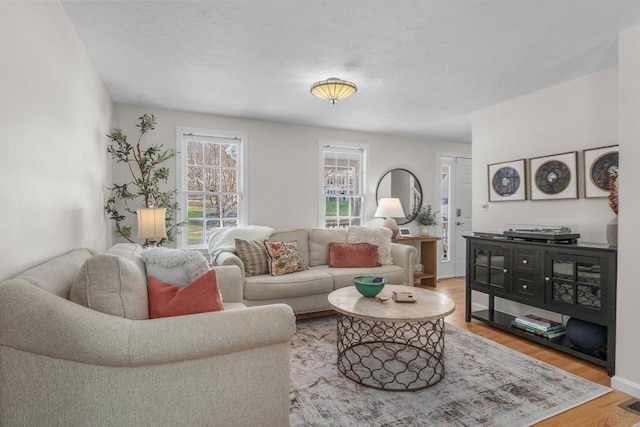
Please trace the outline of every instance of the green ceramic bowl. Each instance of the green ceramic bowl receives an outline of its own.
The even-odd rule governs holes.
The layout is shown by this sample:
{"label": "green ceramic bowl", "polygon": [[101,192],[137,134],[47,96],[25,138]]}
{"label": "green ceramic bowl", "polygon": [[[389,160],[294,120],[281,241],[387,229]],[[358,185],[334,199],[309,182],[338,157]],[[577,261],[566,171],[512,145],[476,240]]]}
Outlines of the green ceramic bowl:
{"label": "green ceramic bowl", "polygon": [[386,283],[386,278],[379,277],[373,276],[359,276],[352,279],[352,280],[356,288],[363,296],[368,297],[374,297],[381,292],[384,287]]}

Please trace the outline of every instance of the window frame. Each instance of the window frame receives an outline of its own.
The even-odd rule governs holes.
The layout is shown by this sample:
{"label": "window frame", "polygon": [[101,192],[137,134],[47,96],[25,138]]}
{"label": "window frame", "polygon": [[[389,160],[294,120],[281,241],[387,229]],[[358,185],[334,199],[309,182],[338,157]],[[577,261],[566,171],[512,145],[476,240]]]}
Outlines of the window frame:
{"label": "window frame", "polygon": [[[326,212],[326,205],[325,180],[324,172],[325,164],[325,153],[328,151],[336,151],[350,154],[359,153],[361,165],[360,172],[360,192],[347,196],[352,198],[361,197],[362,201],[361,208],[361,214],[358,216],[351,215],[350,218],[359,217],[361,226],[365,226],[369,219],[368,210],[368,184],[367,177],[368,161],[369,145],[365,144],[331,140],[319,140],[319,218],[318,223],[320,228],[326,228],[327,219]],[[338,214],[338,225],[334,228],[340,228],[339,221],[340,216]]]}
{"label": "window frame", "polygon": [[[176,199],[179,205],[178,215],[181,220],[186,220],[188,213],[188,195],[195,193],[188,190],[187,175],[186,140],[185,136],[193,135],[207,138],[236,140],[238,145],[238,206],[237,227],[246,226],[248,215],[248,172],[249,168],[248,161],[248,134],[245,132],[193,127],[176,127],[176,186],[177,192]],[[208,237],[205,233],[204,244],[188,244],[188,231],[184,228],[176,239],[176,244],[179,249],[200,250],[208,249]],[[202,191],[203,195],[210,192]]]}

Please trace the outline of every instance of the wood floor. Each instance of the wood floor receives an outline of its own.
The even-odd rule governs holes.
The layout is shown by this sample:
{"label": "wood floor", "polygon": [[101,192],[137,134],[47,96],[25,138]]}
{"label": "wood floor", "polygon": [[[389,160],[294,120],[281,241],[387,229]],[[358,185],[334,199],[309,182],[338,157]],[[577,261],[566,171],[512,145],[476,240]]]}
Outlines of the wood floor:
{"label": "wood floor", "polygon": [[[610,386],[610,377],[606,374],[606,369],[516,336],[491,327],[481,322],[473,320],[469,323],[465,322],[464,310],[465,296],[465,284],[464,279],[446,279],[439,281],[435,291],[449,296],[456,304],[456,311],[445,319],[450,323],[525,354],[550,364],[581,377],[606,386]],[[535,425],[540,426],[595,426],[628,427],[640,422],[640,416],[619,407],[617,405],[634,398],[615,389],[614,391]]]}

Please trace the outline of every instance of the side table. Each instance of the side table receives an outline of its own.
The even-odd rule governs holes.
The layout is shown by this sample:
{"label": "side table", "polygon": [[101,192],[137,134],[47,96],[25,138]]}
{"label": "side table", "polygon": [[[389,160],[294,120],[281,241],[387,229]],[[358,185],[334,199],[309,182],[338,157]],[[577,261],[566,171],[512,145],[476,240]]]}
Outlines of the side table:
{"label": "side table", "polygon": [[414,280],[416,285],[425,286],[436,288],[437,284],[437,252],[437,242],[442,239],[441,237],[429,236],[412,236],[408,237],[399,237],[391,240],[393,243],[408,244],[419,244],[420,260],[423,266],[423,272],[414,274]]}

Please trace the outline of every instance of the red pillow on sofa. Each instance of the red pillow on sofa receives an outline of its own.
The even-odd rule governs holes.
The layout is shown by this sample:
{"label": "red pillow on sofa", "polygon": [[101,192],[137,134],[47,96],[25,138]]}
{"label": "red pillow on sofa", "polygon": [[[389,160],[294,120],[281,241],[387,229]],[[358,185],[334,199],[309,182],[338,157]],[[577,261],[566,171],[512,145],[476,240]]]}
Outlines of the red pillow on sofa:
{"label": "red pillow on sofa", "polygon": [[343,243],[331,242],[329,245],[329,267],[345,268],[356,267],[376,267],[380,266],[378,259],[378,246],[368,243]]}
{"label": "red pillow on sofa", "polygon": [[223,310],[223,305],[215,274],[215,270],[209,270],[184,287],[180,287],[170,284],[165,283],[153,276],[148,277],[149,317],[150,319]]}

